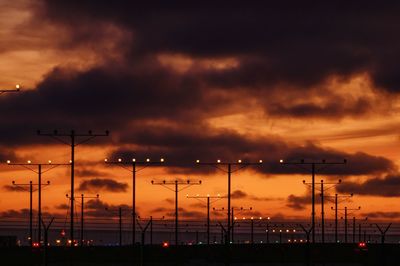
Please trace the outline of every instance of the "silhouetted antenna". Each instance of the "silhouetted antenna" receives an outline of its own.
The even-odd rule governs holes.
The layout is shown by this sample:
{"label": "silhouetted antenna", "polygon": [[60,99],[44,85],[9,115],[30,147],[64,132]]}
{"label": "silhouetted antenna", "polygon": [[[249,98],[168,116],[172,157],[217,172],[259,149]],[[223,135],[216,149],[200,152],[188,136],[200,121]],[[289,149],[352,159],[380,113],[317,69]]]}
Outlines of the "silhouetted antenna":
{"label": "silhouetted antenna", "polygon": [[[84,244],[84,200],[87,199],[99,199],[99,194],[98,194],[95,196],[84,196],[84,194],[81,194],[80,199],[81,197],[81,224],[80,245],[83,246]],[[66,193],[66,197],[70,199],[69,195],[67,194]],[[74,245],[74,242],[71,242],[72,245]]]}
{"label": "silhouetted antenna", "polygon": [[[42,185],[49,185],[50,183],[48,180],[47,184],[42,184],[41,178],[43,174],[59,166],[67,165],[71,165],[69,164],[54,164],[50,161],[47,162],[49,163],[32,163],[32,161],[28,160],[27,163],[12,163],[9,159],[7,162],[8,165],[20,166],[33,172],[37,174],[38,176],[38,184],[37,182],[38,188],[38,242],[40,247],[41,239],[41,221],[42,217],[41,206],[41,189]],[[43,171],[41,167],[48,167],[47,169]],[[31,167],[37,167],[37,171],[33,168]]]}
{"label": "silhouetted antenna", "polygon": [[[227,219],[228,222],[226,231],[228,235],[227,236],[225,240],[226,240],[226,245],[230,243],[231,221],[231,177],[232,173],[236,172],[246,167],[254,165],[258,165],[262,164],[263,160],[259,160],[258,163],[247,162],[243,162],[240,158],[237,162],[223,162],[219,159],[218,158],[217,162],[200,162],[200,160],[196,160],[196,163],[200,165],[208,165],[214,167],[219,170],[228,174],[228,185],[227,183],[228,191],[228,202],[227,206],[228,210]],[[233,170],[231,166],[239,166],[238,168]],[[224,165],[224,168],[220,167]]]}
{"label": "silhouetted antenna", "polygon": [[[177,246],[179,245],[178,238],[178,193],[183,190],[191,186],[196,185],[201,185],[201,180],[197,181],[198,182],[193,182],[190,180],[183,181],[181,180],[167,181],[165,180],[161,181],[157,181],[151,180],[152,185],[159,185],[164,187],[174,192],[175,194],[175,245]],[[173,189],[168,186],[174,185]],[[184,186],[183,188],[179,189],[179,186]]]}
{"label": "silhouetted antenna", "polygon": [[207,212],[207,245],[211,244],[210,243],[210,205],[215,202],[218,201],[223,198],[227,198],[225,197],[221,197],[219,193],[217,196],[210,196],[209,194],[205,196],[202,196],[198,194],[194,196],[189,196],[187,193],[187,198],[193,198],[198,200],[203,203],[204,203],[204,199],[206,200]]}
{"label": "silhouetted antenna", "polygon": [[[136,240],[136,221],[135,223],[136,217],[136,173],[150,166],[158,166],[162,165],[165,161],[164,158],[161,158],[160,161],[153,161],[149,158],[143,161],[138,160],[134,158],[130,161],[123,161],[120,157],[119,159],[115,161],[111,161],[107,159],[104,160],[106,164],[118,165],[119,166],[132,173],[132,211],[133,209],[132,216],[132,244],[134,247]],[[132,168],[128,168],[129,165]],[[138,166],[139,168],[136,167]]]}
{"label": "silhouetted antenna", "polygon": [[[337,185],[341,184],[341,180],[339,178],[338,182],[332,183],[334,182],[325,182],[322,179],[320,183],[314,183],[314,185],[320,185],[321,199],[321,227],[322,243],[325,243],[325,221],[324,202],[324,195],[325,191],[326,191],[337,186]],[[312,183],[308,183],[304,180],[303,179],[303,184],[308,185],[312,185]],[[323,186],[326,185],[331,185],[327,187],[325,187]]]}
{"label": "silhouetted antenna", "polygon": [[[315,174],[316,170],[320,170],[324,169],[329,166],[332,165],[346,164],[348,160],[344,159],[343,161],[339,162],[326,162],[326,160],[323,160],[319,162],[307,162],[303,159],[299,162],[287,162],[282,159],[281,158],[280,163],[280,164],[285,165],[293,165],[305,170],[309,171],[310,170],[302,166],[305,165],[311,165],[312,183],[311,181],[312,193],[311,191],[312,197],[312,214],[311,212],[312,220],[312,226],[311,224],[312,230],[312,242],[315,243]],[[324,165],[319,169],[315,169],[317,168],[315,167],[319,165]]]}
{"label": "silhouetted antenna", "polygon": [[15,89],[0,89],[0,95],[4,93],[12,93],[19,92],[20,90],[20,85],[17,84],[15,87]]}
{"label": "silhouetted antenna", "polygon": [[[55,130],[51,133],[44,133],[39,130],[36,133],[40,136],[47,136],[52,138],[64,144],[69,146],[71,149],[71,161],[70,159],[71,167],[71,194],[70,201],[71,199],[70,222],[70,239],[72,244],[74,241],[74,177],[75,155],[75,147],[79,145],[87,142],[96,137],[103,136],[109,136],[109,131],[107,130],[102,134],[95,134],[90,130],[86,133],[77,133],[73,130],[69,133],[61,133]],[[83,138],[83,140],[79,142],[76,141],[77,138]],[[66,137],[69,140],[65,140]],[[73,247],[73,244],[70,246]]]}
{"label": "silhouetted antenna", "polygon": [[348,200],[348,199],[353,197],[353,193],[352,193],[348,195],[341,195],[335,194],[335,196],[324,196],[327,198],[334,198],[335,208],[331,207],[331,209],[335,211],[335,243],[338,243],[338,207],[339,203],[343,202]]}

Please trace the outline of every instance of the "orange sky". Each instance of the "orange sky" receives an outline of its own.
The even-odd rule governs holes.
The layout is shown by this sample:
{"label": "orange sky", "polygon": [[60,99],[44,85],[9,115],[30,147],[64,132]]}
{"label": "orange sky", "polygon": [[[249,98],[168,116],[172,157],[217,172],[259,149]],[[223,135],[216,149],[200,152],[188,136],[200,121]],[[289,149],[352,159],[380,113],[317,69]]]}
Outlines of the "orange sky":
{"label": "orange sky", "polygon": [[[147,149],[151,155],[157,152],[154,144],[141,142],[139,137],[131,141],[123,140],[136,135],[132,128],[144,129],[148,126],[160,126],[171,128],[185,128],[188,119],[199,119],[186,130],[197,136],[230,132],[252,142],[284,142],[289,146],[304,147],[310,142],[324,150],[333,150],[348,154],[363,152],[376,157],[380,156],[392,161],[397,168],[400,159],[397,152],[399,120],[398,113],[399,101],[397,95],[380,90],[369,70],[359,69],[343,76],[340,71],[327,75],[321,80],[310,85],[292,84],[286,81],[253,86],[244,82],[238,86],[198,81],[203,90],[200,96],[193,90],[194,97],[204,98],[210,104],[198,107],[185,106],[174,114],[157,117],[144,106],[143,117],[136,119],[134,114],[112,113],[124,117],[125,121],[115,129],[107,117],[103,125],[96,124],[97,128],[111,130],[111,137],[76,147],[76,168],[95,170],[96,174],[76,177],[76,188],[80,183],[94,178],[109,179],[128,184],[126,191],[112,192],[100,187],[84,193],[93,194],[99,193],[101,201],[114,205],[131,203],[131,177],[129,172],[119,168],[105,165],[103,160],[121,148],[125,150],[140,151],[139,156],[145,156]],[[109,18],[101,22],[95,20],[83,22],[82,31],[75,34],[73,27],[64,21],[58,21],[51,16],[44,18],[39,15],[46,4],[22,1],[0,1],[0,89],[11,89],[16,84],[22,84],[23,91],[15,95],[2,95],[0,104],[15,101],[16,97],[28,98],[30,90],[45,93],[43,88],[52,87],[46,93],[57,90],[52,84],[55,67],[63,73],[53,79],[65,81],[71,74],[71,79],[97,68],[124,69],[126,75],[138,71],[153,71],[153,64],[171,74],[166,80],[179,84],[191,93],[190,83],[176,82],[176,76],[205,74],[212,80],[212,73],[226,73],[237,70],[253,59],[240,53],[213,55],[190,54],[184,51],[154,51],[145,59],[137,59],[126,51],[136,49],[140,42],[140,30],[132,30],[125,24],[121,25]],[[310,175],[260,172],[252,168],[248,168],[233,175],[232,191],[240,190],[248,195],[243,198],[233,200],[233,206],[253,207],[255,215],[291,218],[307,218],[310,213],[310,205],[305,205],[305,209],[295,209],[288,207],[288,198],[291,194],[298,196],[310,196],[302,183],[302,179],[310,180]],[[145,169],[138,174],[137,185],[137,203],[139,215],[150,216],[157,207],[174,208],[168,200],[173,198],[173,193],[161,187],[151,185],[151,180],[186,178],[203,181],[202,185],[191,187],[181,193],[180,204],[186,210],[206,211],[191,205],[196,201],[184,198],[186,194],[226,194],[226,175],[218,172],[210,174],[194,171],[186,175],[165,167]],[[35,131],[23,130],[23,126],[19,126],[18,135],[26,134],[28,141],[8,143],[7,135],[3,135],[0,148],[5,151],[13,151],[19,160],[69,162],[69,148],[54,141],[34,140]],[[25,183],[36,178],[35,174],[14,166],[7,166],[4,159],[0,168],[0,184],[2,188],[0,200],[0,211],[28,208],[28,193],[7,191],[4,187],[13,181]],[[43,191],[43,207],[50,212],[66,213],[56,206],[69,203],[64,195],[69,192],[69,170],[63,166],[44,175],[43,180],[50,180],[52,184]],[[361,206],[360,217],[377,212],[400,212],[392,197],[365,195],[356,195],[349,206]],[[335,114],[297,116],[275,111],[283,103],[294,107],[310,103],[325,107],[339,103],[342,109]],[[330,175],[330,180],[341,178],[345,182],[361,182],[377,177],[382,179],[387,174],[398,176],[396,168],[389,172],[371,173],[352,175]],[[43,130],[51,130],[60,126],[64,120],[76,118],[70,114],[57,118],[57,114],[43,112],[37,115],[38,120],[46,120],[46,116],[55,116]],[[17,111],[20,106],[14,105],[18,122],[3,124],[5,129],[17,125],[27,124],[30,120]],[[264,160],[275,158],[278,165],[281,153],[265,148],[265,157],[257,153],[258,158]],[[77,120],[85,118],[76,130],[88,131],[86,122],[92,120],[91,114],[75,114]],[[240,154],[230,154],[230,158],[254,158],[250,151],[244,151]],[[229,160],[211,152],[208,160]],[[151,160],[157,160],[162,157],[170,163],[168,151]],[[128,55],[133,57],[132,69],[126,69]],[[226,206],[226,200],[215,203],[216,208]],[[97,90],[93,89],[93,101],[97,101]],[[365,110],[358,106],[360,102],[368,104]],[[92,36],[96,27],[100,28],[98,36]],[[2,122],[7,120],[7,113],[2,113]],[[326,175],[318,175],[317,180],[326,179]],[[166,105],[165,114],[174,106]],[[102,115],[98,115],[94,121],[102,121]],[[333,219],[333,212],[328,211],[328,217]],[[73,95],[71,99],[78,99],[81,95]],[[351,161],[345,167],[354,168]],[[121,83],[109,90],[117,90]],[[207,166],[196,166],[193,160],[193,168]],[[226,145],[227,154],[231,146]],[[332,189],[328,192],[334,194],[336,190]],[[68,121],[67,126],[76,124]],[[205,131],[192,132],[201,128]]]}

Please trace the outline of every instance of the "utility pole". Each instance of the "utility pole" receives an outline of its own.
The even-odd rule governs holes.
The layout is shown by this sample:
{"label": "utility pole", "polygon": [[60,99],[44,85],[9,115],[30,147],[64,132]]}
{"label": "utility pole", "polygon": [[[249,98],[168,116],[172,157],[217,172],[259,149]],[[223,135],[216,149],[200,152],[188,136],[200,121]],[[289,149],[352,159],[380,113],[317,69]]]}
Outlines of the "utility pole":
{"label": "utility pole", "polygon": [[[226,239],[226,244],[230,244],[231,221],[231,175],[236,172],[246,167],[253,165],[258,165],[262,164],[262,159],[261,161],[260,159],[258,163],[242,162],[242,160],[238,160],[237,162],[222,162],[218,158],[217,162],[208,162],[204,163],[199,161],[201,160],[196,160],[196,163],[200,165],[208,165],[214,167],[219,170],[223,172],[227,173],[228,177],[227,189],[228,191],[228,202],[227,207],[228,211],[227,218],[227,229],[226,231],[227,235],[225,241]],[[235,169],[231,169],[236,166],[238,167]],[[225,166],[222,169],[221,166]]]}
{"label": "utility pole", "polygon": [[[134,247],[136,240],[136,185],[136,173],[150,166],[159,166],[164,163],[164,159],[162,157],[159,162],[154,161],[156,162],[151,161],[148,157],[146,160],[142,161],[136,160],[135,158],[130,161],[124,161],[120,158],[116,161],[110,161],[107,159],[104,160],[106,164],[110,164],[117,165],[132,173],[132,229],[132,244]],[[132,168],[128,168],[129,165]]]}
{"label": "utility pole", "polygon": [[351,195],[341,195],[335,194],[335,196],[324,196],[330,198],[334,197],[335,208],[331,207],[332,208],[330,209],[335,211],[335,243],[338,243],[338,207],[339,203],[343,202],[344,201],[348,200],[348,199],[353,197],[353,193],[349,194]]}
{"label": "utility pole", "polygon": [[16,89],[0,89],[0,95],[6,93],[10,93],[19,92],[20,90],[20,85],[16,85],[15,88]]}
{"label": "utility pole", "polygon": [[348,241],[348,213],[349,215],[348,211],[356,211],[361,209],[360,205],[358,208],[354,208],[352,209],[347,207],[347,206],[345,207],[343,208],[345,209],[337,209],[340,210],[344,210],[344,215],[345,231],[345,243],[349,242]]}
{"label": "utility pole", "polygon": [[[30,180],[29,184],[19,183],[14,182],[16,181],[12,181],[12,184],[17,187],[23,190],[24,191],[29,191],[30,196],[29,199],[29,241],[31,248],[33,245],[33,202],[33,195],[34,189],[33,191],[33,186],[38,184],[33,184],[32,180],[31,182]],[[29,190],[24,189],[26,188],[24,187],[29,186]],[[49,182],[46,184],[42,184],[45,185],[49,184]]]}
{"label": "utility pole", "polygon": [[208,193],[207,196],[201,196],[198,194],[195,196],[189,196],[187,193],[187,198],[193,198],[198,200],[203,203],[204,203],[204,199],[206,199],[207,213],[207,245],[211,244],[210,243],[210,205],[215,202],[223,198],[227,198],[225,197],[221,197],[219,193],[217,196],[210,196]]}
{"label": "utility pole", "polygon": [[[18,166],[22,166],[22,167],[35,173],[38,175],[38,183],[36,184],[38,187],[38,239],[39,247],[41,244],[41,223],[42,215],[41,206],[42,204],[41,199],[42,185],[48,185],[50,184],[49,180],[46,184],[42,184],[42,174],[43,174],[59,166],[68,165],[70,164],[55,164],[50,161],[49,160],[47,164],[41,163],[32,163],[32,161],[28,160],[27,163],[11,163],[10,159],[7,162],[8,165]],[[45,170],[41,169],[45,167],[49,167]],[[33,168],[31,167],[37,167],[37,171]]]}
{"label": "utility pole", "polygon": [[[75,198],[74,193],[74,185],[75,153],[75,147],[82,144],[87,142],[97,137],[102,136],[109,136],[109,132],[107,129],[104,134],[95,134],[90,130],[86,133],[76,133],[73,129],[68,133],[61,133],[55,130],[51,133],[44,133],[37,129],[37,135],[42,136],[46,136],[50,137],[71,148],[71,157],[70,161],[71,171],[71,194],[70,198],[71,202],[70,209],[70,237],[72,245],[70,246],[73,247],[74,245],[74,202]],[[76,140],[80,138],[84,139],[79,142]]]}
{"label": "utility pole", "polygon": [[[320,189],[321,195],[320,193],[321,199],[321,242],[324,243],[325,243],[325,221],[324,202],[324,195],[325,191],[326,191],[340,184],[341,184],[341,180],[339,178],[338,182],[334,183],[324,182],[324,180],[321,180],[320,183],[314,183],[314,185],[320,185]],[[312,183],[308,183],[304,180],[303,179],[303,184],[308,185],[312,185]],[[328,187],[324,187],[324,185],[332,185]]]}
{"label": "utility pole", "polygon": [[[164,180],[160,182],[157,182],[153,180],[151,182],[152,185],[160,185],[174,192],[175,194],[175,245],[177,246],[179,245],[178,238],[178,193],[183,190],[191,186],[196,185],[201,185],[201,180],[195,183],[191,182],[190,180],[184,181],[176,180],[172,181],[168,181]],[[183,185],[184,187],[180,189],[179,188],[180,185]],[[173,185],[175,189],[170,188],[171,185]]]}
{"label": "utility pole", "polygon": [[[311,186],[312,192],[311,190],[312,198],[311,202],[312,204],[311,220],[312,224],[311,226],[312,230],[312,242],[315,243],[315,175],[317,170],[322,170],[322,169],[332,165],[346,164],[346,159],[340,162],[326,162],[326,160],[322,160],[321,162],[305,162],[303,158],[300,162],[285,162],[285,161],[281,159],[280,162],[283,165],[294,165],[302,169],[309,170],[305,168],[304,169],[303,165],[311,165],[311,171],[312,179]],[[320,169],[317,169],[315,167],[319,165],[324,166]]]}
{"label": "utility pole", "polygon": [[[84,245],[84,199],[97,199],[99,198],[99,194],[98,194],[95,196],[84,196],[84,194],[81,194],[81,225],[80,242],[80,246],[83,247]],[[68,194],[65,195],[67,196],[65,197],[70,198]],[[73,244],[72,241],[71,243]]]}

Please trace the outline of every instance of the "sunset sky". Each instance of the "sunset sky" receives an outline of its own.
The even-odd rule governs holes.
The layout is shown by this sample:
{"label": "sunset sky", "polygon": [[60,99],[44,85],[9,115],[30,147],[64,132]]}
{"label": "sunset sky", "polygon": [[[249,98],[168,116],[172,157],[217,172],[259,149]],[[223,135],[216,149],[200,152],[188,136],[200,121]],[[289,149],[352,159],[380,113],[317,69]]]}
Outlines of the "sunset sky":
{"label": "sunset sky", "polygon": [[[182,218],[203,218],[206,209],[193,199],[186,199],[184,195],[227,195],[226,174],[210,167],[195,165],[196,158],[206,162],[264,161],[262,165],[249,167],[234,174],[232,180],[233,206],[253,207],[253,211],[241,215],[271,217],[275,219],[308,219],[310,214],[310,191],[301,181],[311,181],[310,171],[278,163],[280,159],[287,161],[347,161],[346,165],[331,166],[318,172],[316,181],[335,182],[341,178],[342,184],[327,191],[329,195],[354,193],[354,198],[341,207],[361,207],[357,218],[400,220],[400,208],[396,198],[400,196],[399,154],[400,134],[400,80],[398,60],[400,56],[400,5],[370,1],[290,1],[245,3],[241,1],[154,1],[138,4],[133,1],[58,1],[0,0],[0,89],[12,89],[20,83],[22,92],[0,94],[0,216],[23,216],[28,204],[29,194],[13,189],[11,182],[24,183],[37,182],[36,174],[17,166],[8,166],[5,161],[67,163],[70,158],[70,148],[48,137],[37,136],[36,130],[83,133],[110,131],[110,137],[99,137],[76,148],[76,193],[90,195],[100,194],[100,201],[87,207],[92,216],[103,214],[105,206],[131,205],[131,173],[119,167],[104,164],[104,158],[130,160],[165,159],[164,167],[148,167],[137,174],[137,212],[142,216],[167,216],[173,213],[173,192],[151,184],[151,180],[168,180],[181,179],[202,180],[202,186],[193,186],[182,192],[180,201]],[[43,207],[45,212],[65,215],[68,202],[64,194],[70,193],[70,168],[61,166],[44,174],[43,180],[52,182],[43,192]],[[226,200],[221,199],[213,206],[226,208]],[[327,203],[327,217],[332,219],[333,213]]]}

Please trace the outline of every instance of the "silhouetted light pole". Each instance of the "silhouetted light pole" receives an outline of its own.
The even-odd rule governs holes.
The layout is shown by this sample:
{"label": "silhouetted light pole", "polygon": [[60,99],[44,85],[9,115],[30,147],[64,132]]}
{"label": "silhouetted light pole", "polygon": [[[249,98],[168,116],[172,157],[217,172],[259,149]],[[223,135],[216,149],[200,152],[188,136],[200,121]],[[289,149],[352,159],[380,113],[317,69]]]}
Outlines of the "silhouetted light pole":
{"label": "silhouetted light pole", "polygon": [[339,203],[343,202],[353,197],[353,193],[349,194],[351,195],[341,195],[335,194],[335,196],[325,196],[325,197],[332,198],[334,197],[334,200],[335,208],[331,207],[331,209],[335,211],[335,243],[338,243],[338,207]]}
{"label": "silhouetted light pole", "polygon": [[15,88],[16,89],[0,89],[0,95],[5,93],[9,93],[18,92],[20,91],[20,85],[16,85]]}
{"label": "silhouetted light pole", "polygon": [[344,215],[345,231],[345,243],[349,242],[348,241],[348,213],[349,215],[348,211],[356,211],[361,209],[360,205],[358,208],[348,208],[347,206],[345,207],[343,208],[345,209],[337,209],[340,210],[344,210]]}
{"label": "silhouetted light pole", "polygon": [[[56,129],[51,133],[44,133],[39,130],[36,133],[40,136],[47,136],[52,138],[70,147],[71,149],[71,158],[70,162],[71,168],[71,194],[70,198],[71,202],[70,211],[70,238],[72,243],[71,247],[73,247],[74,239],[74,202],[75,198],[74,193],[74,181],[75,151],[75,147],[79,145],[87,142],[96,137],[103,136],[109,136],[109,132],[107,129],[104,134],[95,134],[90,130],[86,133],[77,133],[73,130],[70,131],[70,133],[59,133]],[[77,143],[77,138],[85,138],[81,141]],[[64,140],[65,136],[68,140]]]}
{"label": "silhouetted light pole", "polygon": [[[50,184],[49,180],[47,183],[43,184],[41,179],[43,174],[59,166],[68,165],[70,164],[55,164],[50,161],[49,160],[47,164],[41,163],[32,163],[32,161],[28,160],[27,163],[12,163],[9,159],[6,164],[11,165],[21,166],[26,169],[30,170],[38,175],[38,184],[37,182],[38,190],[38,241],[40,246],[41,244],[41,221],[42,217],[41,206],[41,191],[42,185],[48,185]],[[43,171],[42,166],[47,167],[49,168]],[[31,167],[37,167],[37,170],[36,170]]]}
{"label": "silhouetted light pole", "polygon": [[[133,209],[132,216],[132,245],[135,245],[136,237],[136,181],[136,173],[150,166],[159,166],[164,163],[164,159],[162,157],[159,162],[155,161],[151,161],[148,157],[146,160],[142,161],[136,160],[135,158],[130,161],[124,161],[120,158],[116,161],[110,161],[107,159],[104,160],[106,164],[112,164],[117,165],[132,173],[132,211]],[[129,165],[132,168],[128,168]],[[137,166],[139,167],[141,168],[137,168]]]}
{"label": "silhouetted light pole", "polygon": [[[119,233],[119,246],[122,246],[122,215],[123,211],[130,211],[128,212],[132,211],[128,209],[124,209],[121,207],[120,206],[117,210],[105,208],[105,210],[110,212],[111,213],[115,215],[118,215],[118,219]],[[118,212],[117,214],[115,213]]]}
{"label": "silhouetted light pole", "polygon": [[[215,168],[228,174],[228,202],[227,206],[228,210],[227,219],[228,225],[227,223],[227,228],[226,232],[227,232],[226,240],[226,244],[230,244],[230,241],[231,223],[231,177],[232,173],[236,172],[246,167],[253,165],[258,165],[262,164],[262,160],[258,160],[260,161],[258,163],[244,162],[241,160],[236,161],[238,162],[222,162],[218,158],[217,162],[200,162],[200,160],[196,160],[196,163],[200,165],[207,165],[215,167]],[[237,169],[233,170],[231,166],[239,166]],[[219,167],[225,165],[226,169]]]}
{"label": "silhouetted light pole", "polygon": [[[324,243],[325,243],[325,221],[324,202],[324,192],[340,184],[341,182],[340,178],[339,181],[334,183],[324,182],[324,180],[321,180],[320,183],[314,183],[314,185],[320,185],[320,189],[321,195],[320,193],[321,199],[321,242]],[[303,184],[308,185],[312,185],[312,183],[308,183],[304,180],[303,179]],[[332,185],[328,187],[324,187],[324,185]]]}
{"label": "silhouetted light pole", "polygon": [[[311,190],[312,198],[312,214],[311,212],[312,220],[312,242],[315,243],[315,176],[316,170],[320,170],[327,167],[329,165],[347,164],[346,163],[346,159],[345,159],[341,162],[326,162],[326,160],[322,160],[321,162],[305,162],[303,158],[300,162],[287,162],[281,159],[280,163],[284,165],[295,165],[302,169],[309,170],[301,166],[306,165],[311,165],[312,183],[311,181],[312,192]],[[320,169],[316,169],[316,165],[317,167],[318,165],[321,165],[326,166]]]}
{"label": "silhouetted light pole", "polygon": [[[151,181],[152,185],[160,185],[174,192],[175,194],[175,243],[177,247],[179,245],[178,238],[178,193],[183,190],[191,186],[196,185],[201,185],[201,180],[195,183],[191,182],[190,180],[182,181],[179,180],[169,181],[164,180],[160,182],[157,182],[153,180]],[[185,186],[181,189],[179,189],[180,184],[181,185]],[[174,185],[174,189],[173,189],[168,186],[173,185]]]}
{"label": "silhouetted light pole", "polygon": [[[15,181],[12,181],[12,184],[16,186],[24,191],[29,191],[30,196],[29,201],[29,241],[31,248],[33,244],[33,204],[32,206],[33,200],[33,195],[34,189],[33,191],[33,186],[38,184],[33,184],[31,180],[29,183],[30,184],[19,183],[15,183]],[[29,190],[24,189],[26,188],[24,187],[29,186]],[[46,185],[48,184],[44,184],[42,185]]]}
{"label": "silhouetted light pole", "polygon": [[[81,194],[81,225],[80,242],[80,246],[83,247],[84,245],[84,199],[97,199],[99,198],[99,194],[98,194],[95,196],[84,196],[84,194]],[[70,195],[66,194],[66,197],[69,198],[69,196]],[[72,242],[71,242],[72,244],[74,243]]]}
{"label": "silhouetted light pole", "polygon": [[221,197],[219,193],[217,196],[210,196],[209,194],[206,196],[202,196],[198,195],[194,196],[189,196],[187,193],[187,198],[193,198],[198,200],[204,204],[203,199],[206,199],[207,213],[207,245],[211,244],[210,243],[210,205],[215,202],[226,197]]}
{"label": "silhouetted light pole", "polygon": [[239,207],[232,207],[231,210],[231,242],[234,243],[234,227],[236,223],[236,219],[237,220],[234,214],[236,212],[234,211],[239,211],[235,214],[239,214],[244,211],[250,211],[254,208],[250,207],[249,208]]}

